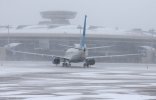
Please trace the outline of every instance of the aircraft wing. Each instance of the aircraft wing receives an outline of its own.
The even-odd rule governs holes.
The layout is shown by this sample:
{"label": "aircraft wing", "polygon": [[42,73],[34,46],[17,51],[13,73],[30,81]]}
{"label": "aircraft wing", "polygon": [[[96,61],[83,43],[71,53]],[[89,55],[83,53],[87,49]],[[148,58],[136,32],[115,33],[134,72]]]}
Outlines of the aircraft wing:
{"label": "aircraft wing", "polygon": [[143,55],[141,54],[125,54],[121,55],[113,55],[101,56],[94,56],[88,57],[85,59],[96,58],[94,59],[100,58],[104,58],[115,57],[119,57],[130,56],[134,56]]}
{"label": "aircraft wing", "polygon": [[67,57],[53,55],[45,54],[38,53],[26,52],[21,51],[11,50],[13,53],[19,53],[24,54],[33,55],[45,57],[53,57],[51,58],[56,57],[57,57],[61,59],[65,59],[69,60],[69,58],[65,58]]}

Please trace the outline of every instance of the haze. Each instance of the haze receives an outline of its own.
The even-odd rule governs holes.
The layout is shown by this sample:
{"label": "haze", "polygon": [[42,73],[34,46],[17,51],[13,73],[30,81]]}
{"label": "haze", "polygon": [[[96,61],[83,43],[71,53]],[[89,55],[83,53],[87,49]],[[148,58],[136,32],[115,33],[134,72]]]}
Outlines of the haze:
{"label": "haze", "polygon": [[0,25],[8,25],[8,24],[12,25],[29,24],[29,25],[33,24],[37,24],[41,19],[40,13],[41,11],[45,11],[62,10],[75,11],[78,13],[76,19],[72,20],[72,24],[82,24],[83,22],[84,15],[87,14],[88,16],[88,24],[91,25],[99,25],[109,27],[118,27],[124,29],[140,28],[145,29],[156,29],[156,0],[0,0]]}

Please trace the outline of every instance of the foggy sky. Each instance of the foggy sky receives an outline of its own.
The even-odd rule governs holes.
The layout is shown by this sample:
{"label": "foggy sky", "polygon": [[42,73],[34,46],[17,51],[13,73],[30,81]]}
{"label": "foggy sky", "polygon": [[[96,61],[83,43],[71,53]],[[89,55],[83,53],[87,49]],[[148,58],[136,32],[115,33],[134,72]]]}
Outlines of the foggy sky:
{"label": "foggy sky", "polygon": [[11,24],[9,25],[30,24],[36,24],[43,19],[41,18],[40,13],[42,11],[52,10],[50,11],[57,10],[63,10],[74,11],[78,12],[78,13],[77,17],[73,20],[72,19],[72,24],[82,24],[83,22],[84,15],[87,14],[88,16],[88,24],[91,25],[100,25],[108,27],[113,27],[111,28],[118,27],[124,29],[140,28],[145,29],[149,29],[153,28],[156,29],[156,0],[0,0],[0,25],[6,25]]}

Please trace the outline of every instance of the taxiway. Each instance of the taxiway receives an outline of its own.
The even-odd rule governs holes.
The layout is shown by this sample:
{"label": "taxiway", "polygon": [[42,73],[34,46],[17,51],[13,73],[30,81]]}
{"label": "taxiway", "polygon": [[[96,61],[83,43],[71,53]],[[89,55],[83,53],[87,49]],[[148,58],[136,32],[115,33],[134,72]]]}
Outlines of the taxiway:
{"label": "taxiway", "polygon": [[98,63],[94,66],[90,68],[86,68],[80,67],[81,65],[77,64],[72,67],[68,67],[68,68],[52,65],[51,62],[21,62],[23,61],[17,62],[3,62],[3,64],[0,68],[0,100],[156,100],[156,64],[118,64]]}

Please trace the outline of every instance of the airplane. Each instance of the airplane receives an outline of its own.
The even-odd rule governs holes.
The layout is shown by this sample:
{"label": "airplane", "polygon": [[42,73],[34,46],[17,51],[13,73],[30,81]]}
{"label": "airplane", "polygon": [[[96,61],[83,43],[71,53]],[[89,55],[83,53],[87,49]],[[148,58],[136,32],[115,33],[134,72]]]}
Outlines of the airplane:
{"label": "airplane", "polygon": [[87,48],[86,43],[86,25],[87,15],[85,15],[83,30],[83,33],[81,38],[80,39],[80,44],[75,44],[75,46],[71,46],[63,45],[62,46],[68,47],[70,48],[66,50],[68,51],[66,51],[64,56],[51,55],[47,54],[43,54],[35,53],[27,52],[12,50],[12,52],[18,53],[22,53],[26,54],[35,55],[42,56],[51,57],[53,58],[52,63],[57,65],[61,63],[62,61],[62,65],[63,67],[67,67],[71,66],[71,63],[76,63],[83,62],[83,67],[88,67],[95,64],[96,61],[94,60],[100,58],[115,57],[128,56],[132,56],[141,55],[139,54],[129,54],[119,55],[115,55],[99,56],[88,56],[88,50],[92,49],[105,48],[110,46],[93,47],[89,48]]}

